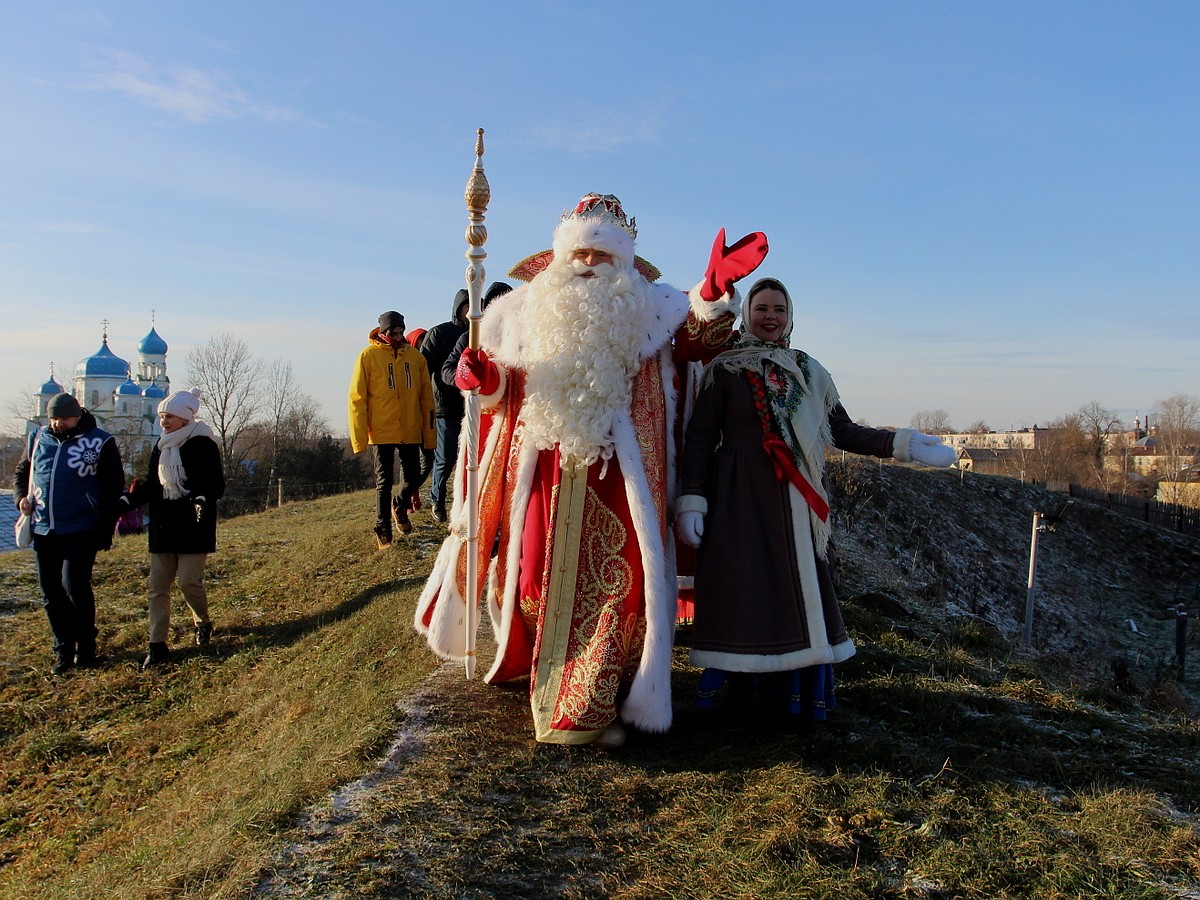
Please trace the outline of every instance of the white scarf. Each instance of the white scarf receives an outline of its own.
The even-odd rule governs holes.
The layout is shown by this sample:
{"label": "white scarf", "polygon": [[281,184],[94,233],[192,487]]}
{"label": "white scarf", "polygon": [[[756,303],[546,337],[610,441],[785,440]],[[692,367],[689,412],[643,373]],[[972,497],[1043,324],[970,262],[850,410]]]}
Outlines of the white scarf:
{"label": "white scarf", "polygon": [[208,423],[194,420],[170,434],[165,433],[160,437],[157,445],[160,451],[158,475],[166,499],[181,499],[187,496],[186,486],[187,476],[181,460],[179,447],[190,438],[196,436],[207,437],[215,441],[215,435]]}

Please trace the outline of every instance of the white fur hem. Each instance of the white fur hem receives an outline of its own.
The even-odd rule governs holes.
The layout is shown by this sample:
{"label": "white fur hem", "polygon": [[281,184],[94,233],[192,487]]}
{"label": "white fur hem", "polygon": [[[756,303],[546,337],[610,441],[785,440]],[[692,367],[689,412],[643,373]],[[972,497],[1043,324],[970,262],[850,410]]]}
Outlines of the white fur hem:
{"label": "white fur hem", "polygon": [[834,664],[842,662],[854,656],[856,651],[852,641],[848,639],[844,642],[828,647],[820,647],[780,654],[746,654],[700,650],[690,651],[690,663],[694,666],[704,668],[717,668],[733,672],[782,672],[829,663]]}
{"label": "white fur hem", "polygon": [[692,288],[688,294],[691,311],[700,321],[711,322],[727,313],[737,314],[741,311],[742,297],[735,289],[731,294],[727,294],[714,301],[705,300],[700,293],[703,281]]}

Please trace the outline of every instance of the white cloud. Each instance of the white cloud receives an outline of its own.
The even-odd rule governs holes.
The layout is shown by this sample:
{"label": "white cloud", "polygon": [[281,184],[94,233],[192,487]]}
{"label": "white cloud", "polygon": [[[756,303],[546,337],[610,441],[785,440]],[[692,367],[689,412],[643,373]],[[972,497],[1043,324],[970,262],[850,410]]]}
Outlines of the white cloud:
{"label": "white cloud", "polygon": [[583,155],[614,152],[629,146],[661,144],[666,125],[663,109],[643,109],[632,111],[594,109],[584,113],[574,121],[567,120],[533,126],[525,133],[531,143],[542,147]]}
{"label": "white cloud", "polygon": [[189,66],[158,67],[135,54],[112,50],[88,84],[91,89],[115,92],[153,109],[190,122],[201,124],[220,119],[256,118],[273,122],[297,122],[303,119],[293,110],[254,100],[228,76],[219,72],[210,72]]}

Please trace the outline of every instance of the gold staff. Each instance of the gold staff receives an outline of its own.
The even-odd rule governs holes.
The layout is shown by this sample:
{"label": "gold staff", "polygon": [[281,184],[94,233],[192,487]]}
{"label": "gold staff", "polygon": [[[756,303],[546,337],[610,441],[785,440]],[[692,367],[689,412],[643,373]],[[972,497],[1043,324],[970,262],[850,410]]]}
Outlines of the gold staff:
{"label": "gold staff", "polygon": [[[475,642],[479,611],[479,509],[480,400],[478,387],[470,391],[466,397],[464,436],[466,443],[466,489],[467,535],[466,581],[467,585],[466,611],[465,666],[467,680],[474,677],[476,658]],[[487,229],[483,223],[490,198],[490,189],[482,164],[484,131],[481,127],[477,133],[475,162],[464,192],[469,222],[466,231],[467,250],[465,255],[468,261],[465,275],[469,297],[469,348],[477,351],[480,346],[479,334],[485,273],[483,263],[487,255],[483,248],[487,238]]]}

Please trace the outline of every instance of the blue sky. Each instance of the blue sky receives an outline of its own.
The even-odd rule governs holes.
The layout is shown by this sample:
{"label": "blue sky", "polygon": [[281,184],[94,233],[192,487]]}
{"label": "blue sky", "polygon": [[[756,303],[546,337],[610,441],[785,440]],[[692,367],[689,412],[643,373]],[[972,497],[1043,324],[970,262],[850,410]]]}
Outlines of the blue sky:
{"label": "blue sky", "polygon": [[916,411],[943,408],[960,429],[982,419],[996,429],[1044,423],[1094,400],[1129,419],[1175,393],[1200,395],[1200,4],[1189,2],[910,2],[614,3],[188,2],[0,3],[0,404],[14,397],[97,350],[106,318],[113,351],[130,360],[155,315],[175,387],[186,387],[186,351],[225,331],[239,336],[263,359],[287,358],[340,434],[350,367],[381,310],[399,309],[413,328],[444,321],[465,269],[463,189],[473,162],[475,129],[484,127],[492,202],[487,217],[489,282],[527,254],[547,247],[560,213],[588,191],[616,193],[640,226],[638,250],[683,289],[700,279],[715,230],[767,232],[773,250],[759,273],[783,278],[797,302],[794,340],[832,371],[851,416],[879,425],[906,425]]}

